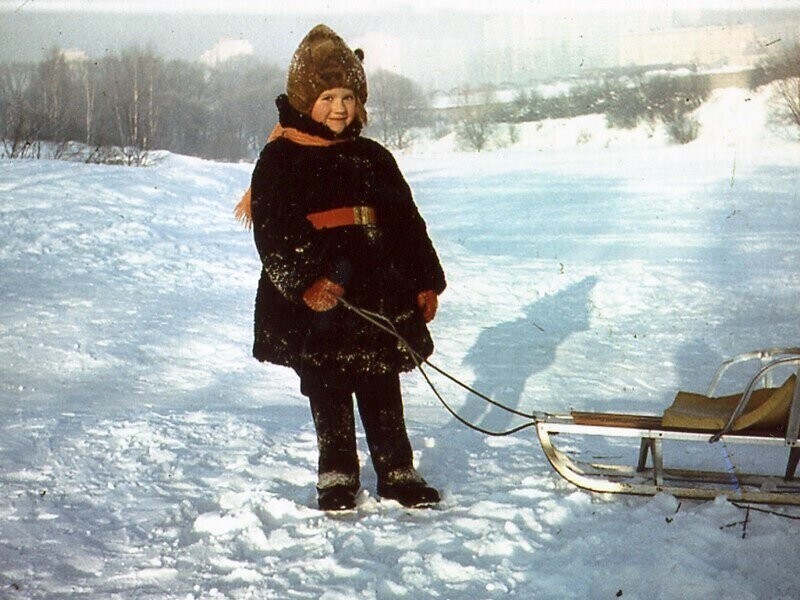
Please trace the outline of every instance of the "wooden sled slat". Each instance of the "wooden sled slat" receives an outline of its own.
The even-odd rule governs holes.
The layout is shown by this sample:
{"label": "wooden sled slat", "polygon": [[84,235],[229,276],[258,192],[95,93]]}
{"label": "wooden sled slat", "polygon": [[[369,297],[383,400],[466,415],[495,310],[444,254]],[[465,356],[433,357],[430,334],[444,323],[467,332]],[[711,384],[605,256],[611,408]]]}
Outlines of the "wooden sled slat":
{"label": "wooden sled slat", "polygon": [[[684,431],[684,429],[664,426],[662,417],[654,415],[644,415],[617,413],[597,413],[577,411],[570,412],[573,422],[577,425],[583,425],[601,427],[613,427],[637,429],[672,431]],[[785,428],[779,427],[771,430],[754,428],[736,432],[738,436],[765,437],[783,437]],[[690,430],[711,434],[716,430],[706,429]]]}
{"label": "wooden sled slat", "polygon": [[660,429],[662,420],[660,416],[608,413],[598,413],[574,411],[571,413],[572,421],[579,425],[637,428],[638,429]]}

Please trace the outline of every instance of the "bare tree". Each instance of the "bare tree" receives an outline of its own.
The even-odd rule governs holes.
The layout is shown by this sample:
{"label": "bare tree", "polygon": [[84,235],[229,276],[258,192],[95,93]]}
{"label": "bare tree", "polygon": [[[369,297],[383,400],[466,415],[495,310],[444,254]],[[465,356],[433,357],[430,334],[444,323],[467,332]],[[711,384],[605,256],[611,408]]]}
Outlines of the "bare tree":
{"label": "bare tree", "polygon": [[75,118],[75,87],[66,58],[59,48],[52,48],[39,64],[29,90],[36,139],[63,142],[74,136],[76,128]]}
{"label": "bare tree", "polygon": [[133,164],[139,164],[145,160],[149,150],[153,148],[160,124],[160,116],[161,104],[159,96],[165,86],[163,79],[163,60],[150,49],[131,48],[122,52],[121,56],[108,55],[101,60],[98,87],[105,102],[101,109],[104,113],[104,126],[108,127],[108,120],[113,124],[113,134],[104,133],[102,143],[117,145],[127,149],[128,161]]}
{"label": "bare tree", "polygon": [[456,125],[456,135],[464,148],[479,152],[486,148],[497,130],[497,120],[494,113],[491,94],[487,92],[480,95],[480,100],[468,89],[463,89],[460,94],[460,104],[459,115]]}
{"label": "bare tree", "polygon": [[686,144],[696,139],[700,129],[700,123],[691,115],[710,95],[710,86],[707,77],[692,75],[679,77],[666,75],[647,78],[640,74],[607,82],[598,90],[599,100],[596,105],[605,111],[607,123],[611,127],[629,129],[645,124],[652,134],[658,124],[662,122],[670,139],[675,143]]}
{"label": "bare tree", "polygon": [[776,83],[775,92],[777,97],[782,105],[784,121],[790,123],[800,130],[800,77],[793,77],[781,80]]}
{"label": "bare tree", "polygon": [[211,111],[210,133],[214,144],[209,147],[210,157],[231,160],[249,159],[257,156],[278,119],[274,99],[282,90],[284,78],[280,71],[248,56],[242,56],[220,63],[208,73],[209,104]]}
{"label": "bare tree", "polygon": [[420,87],[407,77],[384,70],[380,70],[370,75],[370,130],[376,132],[376,137],[384,144],[395,149],[405,149],[411,141],[413,128],[427,125],[428,101]]}
{"label": "bare tree", "polygon": [[83,138],[86,144],[91,144],[94,138],[97,84],[97,76],[98,70],[96,62],[87,59],[76,63],[74,69],[80,82],[83,93],[83,120],[84,134]]}
{"label": "bare tree", "polygon": [[166,63],[164,77],[166,85],[161,95],[162,117],[158,138],[159,148],[165,148],[179,153],[200,156],[209,156],[208,145],[214,141],[210,131],[211,113],[211,106],[206,75],[203,67],[199,64],[176,60]]}
{"label": "bare tree", "polygon": [[44,141],[53,142],[51,155],[58,157],[72,140],[88,140],[91,133],[92,98],[83,95],[92,89],[82,90],[82,75],[89,61],[70,62],[58,48],[52,48],[43,60],[35,65],[0,65],[0,104],[2,108],[2,128],[0,132],[8,156],[30,155],[31,149],[38,149]]}
{"label": "bare tree", "polygon": [[686,144],[696,139],[700,129],[700,124],[691,114],[707,99],[710,93],[710,86],[706,77],[671,77],[667,76],[653,78],[646,87],[647,96],[648,117],[651,122],[659,120],[663,123],[670,138],[674,142],[680,144]]}
{"label": "bare tree", "polygon": [[98,60],[68,58],[55,47],[38,64],[22,65],[0,64],[0,138],[6,156],[37,155],[44,142],[53,142],[51,156],[60,154],[59,148],[72,148],[71,141],[84,142],[96,147],[89,161],[141,164],[148,158],[148,151],[156,148],[224,160],[250,159],[257,155],[278,118],[273,99],[281,92],[285,78],[281,70],[248,57],[230,60],[210,71],[198,64],[184,61],[164,61],[149,49],[131,48],[119,54],[109,54]]}
{"label": "bare tree", "polygon": [[30,65],[20,64],[0,64],[0,137],[3,143],[5,156],[12,158],[20,156],[35,139],[29,100],[30,96],[29,92],[35,69]]}
{"label": "bare tree", "polygon": [[800,43],[797,43],[774,54],[760,65],[760,69],[764,82],[773,81],[774,85],[772,103],[772,118],[779,123],[797,130],[800,136]]}

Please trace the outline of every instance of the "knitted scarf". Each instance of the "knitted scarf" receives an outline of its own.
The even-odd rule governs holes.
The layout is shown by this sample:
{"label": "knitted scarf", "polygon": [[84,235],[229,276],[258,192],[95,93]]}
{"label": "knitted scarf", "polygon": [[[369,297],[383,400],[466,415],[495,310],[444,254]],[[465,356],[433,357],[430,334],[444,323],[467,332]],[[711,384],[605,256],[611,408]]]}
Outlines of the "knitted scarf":
{"label": "knitted scarf", "polygon": [[[267,143],[271,142],[282,137],[292,142],[302,145],[320,147],[327,147],[344,142],[351,141],[351,138],[329,139],[313,135],[291,127],[284,127],[278,123],[268,137]],[[248,230],[252,228],[251,193],[251,189],[248,187],[233,212],[236,219]]]}

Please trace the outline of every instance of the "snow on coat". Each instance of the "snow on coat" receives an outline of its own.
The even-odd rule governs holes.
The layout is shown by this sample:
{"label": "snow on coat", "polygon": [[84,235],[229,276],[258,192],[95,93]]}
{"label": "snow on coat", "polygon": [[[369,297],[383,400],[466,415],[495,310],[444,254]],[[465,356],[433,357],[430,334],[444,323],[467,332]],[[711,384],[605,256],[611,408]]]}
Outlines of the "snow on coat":
{"label": "snow on coat", "polygon": [[[251,182],[254,238],[263,266],[256,299],[254,357],[300,370],[309,367],[345,374],[398,372],[414,368],[414,361],[395,339],[340,305],[327,312],[314,312],[302,302],[302,293],[319,278],[325,276],[343,285],[348,302],[391,318],[401,335],[422,355],[429,356],[434,346],[415,297],[426,289],[441,293],[446,286],[442,268],[410,190],[390,153],[376,142],[359,136],[360,126],[357,120],[339,135],[292,108],[284,95],[277,99],[281,125],[327,139],[350,139],[327,147],[302,145],[281,137],[265,146],[256,165]],[[337,208],[369,205],[376,210],[377,224],[373,226],[354,225],[316,230],[306,215]]]}

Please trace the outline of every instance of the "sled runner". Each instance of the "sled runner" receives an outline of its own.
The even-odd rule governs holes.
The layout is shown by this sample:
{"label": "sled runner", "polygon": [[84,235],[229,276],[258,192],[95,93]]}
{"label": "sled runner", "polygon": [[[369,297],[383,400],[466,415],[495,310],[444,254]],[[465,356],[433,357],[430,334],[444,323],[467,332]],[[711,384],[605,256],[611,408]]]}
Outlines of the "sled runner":
{"label": "sled runner", "polygon": [[[779,348],[746,353],[724,362],[712,378],[705,395],[679,392],[672,406],[661,416],[583,412],[573,412],[568,415],[547,415],[536,422],[539,440],[550,463],[561,476],[578,487],[597,492],[649,495],[664,492],[680,497],[710,499],[722,495],[737,501],[800,505],[800,481],[795,477],[800,456],[800,385],[796,384],[800,369],[800,348]],[[762,362],[743,392],[732,396],[714,397],[721,380],[731,366],[757,360]],[[792,374],[776,387],[772,387],[775,376],[785,377],[788,372]],[[720,463],[719,470],[707,466]],[[774,472],[776,462],[782,471]],[[700,464],[686,464],[700,459]]]}

